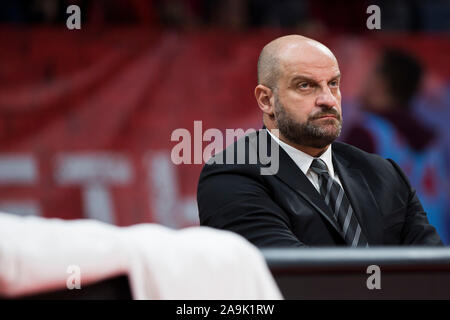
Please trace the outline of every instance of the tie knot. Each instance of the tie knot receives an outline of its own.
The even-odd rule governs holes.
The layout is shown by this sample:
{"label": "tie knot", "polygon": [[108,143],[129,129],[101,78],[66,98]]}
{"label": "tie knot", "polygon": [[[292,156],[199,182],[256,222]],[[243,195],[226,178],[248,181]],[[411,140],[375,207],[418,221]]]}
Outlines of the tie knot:
{"label": "tie knot", "polygon": [[328,170],[326,165],[324,161],[321,159],[315,158],[317,159],[314,159],[310,167],[310,169],[314,171],[316,174],[320,175],[324,174],[328,174]]}

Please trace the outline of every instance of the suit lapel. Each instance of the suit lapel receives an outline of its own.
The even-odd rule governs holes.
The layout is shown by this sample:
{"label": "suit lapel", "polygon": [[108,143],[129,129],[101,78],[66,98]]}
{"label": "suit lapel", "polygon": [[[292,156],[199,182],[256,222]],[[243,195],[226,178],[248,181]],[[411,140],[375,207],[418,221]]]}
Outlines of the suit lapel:
{"label": "suit lapel", "polygon": [[[317,191],[309,180],[285,151],[282,147],[279,147],[279,167],[278,172],[274,175],[288,185],[300,195],[324,217],[333,227],[340,236],[344,239],[341,229],[337,224],[334,218],[333,220],[331,210],[325,202],[322,196]],[[269,151],[271,143],[277,144],[267,133],[268,147]],[[264,138],[264,135],[259,136]]]}
{"label": "suit lapel", "polygon": [[352,167],[348,161],[333,149],[333,163],[334,167],[337,172],[343,186],[346,194],[358,219],[362,230],[368,239],[369,245],[382,243],[382,223],[381,216],[378,205],[374,198],[370,188],[360,169]]}

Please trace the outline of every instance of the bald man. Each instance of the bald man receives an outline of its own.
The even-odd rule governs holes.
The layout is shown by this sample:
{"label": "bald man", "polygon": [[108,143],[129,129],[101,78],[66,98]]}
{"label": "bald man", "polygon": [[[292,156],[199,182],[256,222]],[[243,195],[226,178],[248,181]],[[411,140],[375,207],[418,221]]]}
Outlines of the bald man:
{"label": "bald man", "polygon": [[[342,124],[341,95],[339,87],[341,75],[336,58],[328,48],[315,40],[297,35],[291,35],[276,39],[265,46],[261,52],[258,62],[258,84],[255,89],[255,97],[263,116],[264,127],[257,132],[247,135],[208,161],[201,172],[197,195],[200,225],[234,231],[260,247],[342,246],[363,247],[386,245],[443,245],[434,227],[429,224],[426,214],[407,178],[395,163],[335,140],[340,135]],[[262,169],[275,163],[273,174],[262,174]],[[261,150],[272,150],[269,165],[266,157],[262,157]],[[239,162],[239,144],[244,145],[245,155]]]}

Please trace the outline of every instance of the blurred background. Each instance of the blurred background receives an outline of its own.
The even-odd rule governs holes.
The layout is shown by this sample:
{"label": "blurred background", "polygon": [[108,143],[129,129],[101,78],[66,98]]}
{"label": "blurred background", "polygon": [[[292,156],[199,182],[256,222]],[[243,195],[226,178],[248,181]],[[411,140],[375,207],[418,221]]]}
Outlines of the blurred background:
{"label": "blurred background", "polygon": [[[66,1],[62,0],[3,0],[0,6],[0,210],[11,213],[68,219],[91,218],[122,226],[145,222],[157,222],[176,229],[198,224],[196,197],[197,183],[202,164],[176,165],[171,162],[171,150],[178,142],[170,141],[174,129],[185,128],[191,132],[194,140],[194,121],[201,120],[203,132],[208,129],[261,128],[262,120],[253,93],[256,82],[256,64],[259,52],[265,44],[279,36],[295,33],[315,38],[329,47],[338,59],[342,75],[344,129],[340,139],[366,150],[396,160],[407,174],[426,208],[430,220],[446,243],[450,243],[450,30],[450,0],[419,1],[393,0],[389,1],[235,0],[129,0]],[[68,5],[77,4],[81,10],[81,30],[69,30],[66,26]],[[381,10],[381,30],[369,30],[366,25],[368,17],[367,6],[377,4]]]}

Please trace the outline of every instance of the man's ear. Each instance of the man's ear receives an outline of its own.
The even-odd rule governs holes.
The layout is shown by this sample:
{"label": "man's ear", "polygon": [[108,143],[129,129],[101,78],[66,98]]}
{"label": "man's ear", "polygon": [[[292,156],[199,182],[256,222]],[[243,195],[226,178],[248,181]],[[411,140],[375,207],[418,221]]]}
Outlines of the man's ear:
{"label": "man's ear", "polygon": [[255,97],[259,106],[263,113],[271,117],[273,117],[274,111],[274,100],[273,91],[269,88],[263,85],[260,84],[256,86],[255,91]]}

